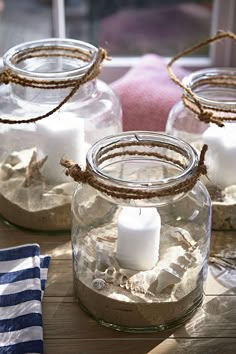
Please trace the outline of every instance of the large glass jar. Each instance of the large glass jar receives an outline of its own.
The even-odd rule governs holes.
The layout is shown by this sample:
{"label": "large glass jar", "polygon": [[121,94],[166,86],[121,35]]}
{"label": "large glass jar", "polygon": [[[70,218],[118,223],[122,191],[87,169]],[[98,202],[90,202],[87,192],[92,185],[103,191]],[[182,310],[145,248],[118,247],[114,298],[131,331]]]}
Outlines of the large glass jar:
{"label": "large glass jar", "polygon": [[115,329],[127,331],[157,331],[167,329],[184,323],[202,302],[203,294],[203,285],[206,275],[211,225],[211,207],[208,191],[198,179],[201,173],[206,173],[202,154],[199,162],[195,149],[185,142],[165,134],[139,131],[125,133],[105,138],[97,142],[87,153],[87,168],[83,172],[79,166],[68,161],[62,161],[63,166],[67,167],[67,173],[79,182],[72,201],[72,242],[75,291],[81,306],[101,324]]}
{"label": "large glass jar", "polygon": [[207,144],[209,148],[206,157],[206,162],[208,174],[204,181],[208,188],[212,198],[213,208],[213,218],[212,227],[215,229],[229,229],[236,228],[236,163],[235,159],[236,149],[236,126],[235,122],[236,118],[236,71],[228,68],[221,69],[217,68],[211,68],[197,71],[185,77],[182,82],[184,90],[182,100],[175,105],[170,111],[166,127],[166,132],[176,137],[183,139],[191,144],[197,149],[203,144]]}
{"label": "large glass jar", "polygon": [[91,144],[105,136],[116,133],[121,131],[121,107],[118,99],[110,87],[96,78],[100,71],[100,67],[106,52],[82,41],[63,39],[47,39],[22,44],[10,49],[3,58],[4,68],[0,76],[1,80],[5,85],[0,86],[0,189],[0,215],[8,221],[16,225],[32,229],[45,230],[64,230],[70,228],[70,212],[71,198],[75,183],[68,182],[60,165],[60,158],[69,156],[84,165],[87,150]]}

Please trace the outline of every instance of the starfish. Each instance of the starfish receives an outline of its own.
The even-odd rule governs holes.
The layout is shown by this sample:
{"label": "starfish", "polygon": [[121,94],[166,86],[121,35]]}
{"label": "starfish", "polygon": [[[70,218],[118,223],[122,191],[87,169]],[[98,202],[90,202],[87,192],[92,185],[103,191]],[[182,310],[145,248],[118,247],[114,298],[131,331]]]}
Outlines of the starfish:
{"label": "starfish", "polygon": [[42,159],[38,161],[37,160],[37,154],[34,150],[30,161],[29,164],[26,169],[25,177],[24,184],[23,182],[24,187],[28,187],[32,184],[39,181],[43,181],[43,177],[40,171],[40,169],[48,158],[48,156],[46,156]]}

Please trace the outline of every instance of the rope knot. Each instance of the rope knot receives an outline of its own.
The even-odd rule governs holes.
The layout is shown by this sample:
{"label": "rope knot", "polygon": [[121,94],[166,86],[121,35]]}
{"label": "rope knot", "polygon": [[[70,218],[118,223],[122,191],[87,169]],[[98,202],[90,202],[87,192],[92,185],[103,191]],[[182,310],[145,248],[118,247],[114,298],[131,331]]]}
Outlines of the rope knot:
{"label": "rope knot", "polygon": [[10,81],[7,71],[4,71],[0,73],[0,82],[7,85],[7,83],[8,85]]}
{"label": "rope knot", "polygon": [[89,172],[87,170],[83,171],[79,165],[70,160],[66,160],[62,159],[61,158],[60,165],[66,168],[65,174],[68,176],[71,176],[76,182],[83,183],[87,183],[90,176]]}
{"label": "rope knot", "polygon": [[199,113],[198,117],[200,121],[202,121],[206,123],[210,123],[212,120],[212,116],[213,116],[212,112],[204,111],[203,111]]}

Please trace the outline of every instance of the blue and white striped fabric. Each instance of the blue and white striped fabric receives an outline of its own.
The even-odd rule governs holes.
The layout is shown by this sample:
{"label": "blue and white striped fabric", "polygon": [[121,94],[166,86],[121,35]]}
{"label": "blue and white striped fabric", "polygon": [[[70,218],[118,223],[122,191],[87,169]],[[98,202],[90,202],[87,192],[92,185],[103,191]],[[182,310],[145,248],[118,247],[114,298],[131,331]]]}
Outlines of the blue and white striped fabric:
{"label": "blue and white striped fabric", "polygon": [[37,244],[29,244],[22,246],[0,250],[0,354],[24,354],[43,353],[43,338],[42,315],[42,302],[43,294],[47,277],[47,273],[50,260],[50,256],[40,256],[40,246]]}

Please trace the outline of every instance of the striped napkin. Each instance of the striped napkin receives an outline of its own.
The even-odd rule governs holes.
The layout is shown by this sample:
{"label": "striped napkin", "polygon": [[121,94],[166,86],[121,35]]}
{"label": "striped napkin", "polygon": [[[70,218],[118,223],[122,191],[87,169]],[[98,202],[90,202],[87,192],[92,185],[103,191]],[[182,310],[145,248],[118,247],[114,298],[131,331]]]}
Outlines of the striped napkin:
{"label": "striped napkin", "polygon": [[42,302],[43,294],[47,277],[47,273],[50,260],[50,256],[40,256],[40,246],[37,244],[28,244],[16,247],[4,249],[0,250],[0,354],[4,354],[43,353],[43,338],[42,315]]}

